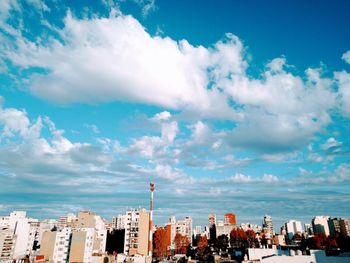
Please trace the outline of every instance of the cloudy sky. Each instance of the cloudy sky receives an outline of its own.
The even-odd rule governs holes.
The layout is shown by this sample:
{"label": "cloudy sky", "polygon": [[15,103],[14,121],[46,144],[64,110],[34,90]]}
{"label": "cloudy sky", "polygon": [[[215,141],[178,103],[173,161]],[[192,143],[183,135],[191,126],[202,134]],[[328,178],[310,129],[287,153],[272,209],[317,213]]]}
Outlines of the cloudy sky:
{"label": "cloudy sky", "polygon": [[308,223],[314,215],[350,217],[350,60],[349,1],[282,1],[220,1],[110,0],[82,1],[1,0],[0,8],[0,214],[6,214],[13,210],[27,210],[32,217],[53,218],[66,213],[87,209],[95,211],[108,219],[130,207],[149,207],[149,180],[156,182],[155,205],[155,222],[164,224],[169,216],[193,216],[195,224],[206,224],[209,212],[217,213],[219,218],[226,212],[235,212],[239,222],[260,223],[265,214],[270,214],[278,227],[288,219],[298,219]]}

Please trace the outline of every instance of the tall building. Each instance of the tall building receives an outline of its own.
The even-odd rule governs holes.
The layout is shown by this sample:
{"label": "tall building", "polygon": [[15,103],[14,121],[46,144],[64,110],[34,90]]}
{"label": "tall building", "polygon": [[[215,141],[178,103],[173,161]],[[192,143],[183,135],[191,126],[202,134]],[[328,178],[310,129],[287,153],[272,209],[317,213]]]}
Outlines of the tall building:
{"label": "tall building", "polygon": [[201,226],[195,226],[194,230],[193,231],[193,235],[196,236],[197,235],[201,235],[202,231],[202,230]]}
{"label": "tall building", "polygon": [[171,216],[173,217],[170,217],[167,226],[170,230],[171,234],[170,233],[171,239],[171,244],[170,248],[174,250],[175,246],[174,242],[176,234],[178,233],[182,235],[187,237],[191,245],[192,243],[192,218],[188,216],[186,217],[182,220],[176,220],[175,216]]}
{"label": "tall building", "polygon": [[304,230],[307,235],[313,235],[313,229],[311,224],[304,224]]}
{"label": "tall building", "polygon": [[53,261],[57,263],[63,263],[68,261],[69,252],[70,250],[72,229],[68,227],[63,228],[55,231],[47,231],[43,233],[40,251],[40,255],[44,257],[45,260],[49,261]]}
{"label": "tall building", "polygon": [[70,247],[69,258],[69,262],[92,262],[93,247],[94,245],[95,229],[93,228],[79,228],[81,229],[74,230],[72,233],[71,243]]}
{"label": "tall building", "polygon": [[182,235],[187,236],[187,237],[191,245],[192,243],[192,217],[188,216],[187,216],[182,220],[178,220],[176,223],[176,233],[180,233]]}
{"label": "tall building", "polygon": [[216,214],[209,214],[208,218],[209,224],[209,226],[216,225],[217,223],[216,218]]}
{"label": "tall building", "polygon": [[126,216],[125,241],[124,239],[124,253],[130,255],[139,254],[144,256],[148,255],[149,231],[150,223],[150,214],[144,209],[140,210],[131,210],[127,211]]}
{"label": "tall building", "polygon": [[28,218],[25,211],[12,211],[9,216],[5,216],[0,218],[1,229],[4,229],[7,237],[6,240],[8,241],[10,231],[14,232],[13,233],[13,237],[16,241],[10,246],[13,246],[12,255],[13,259],[18,259],[24,257],[24,256],[32,253],[33,245],[38,236],[37,232],[39,224],[38,219]]}
{"label": "tall building", "polygon": [[101,253],[105,251],[107,235],[107,230],[106,223],[100,216],[93,212],[89,211],[81,211],[80,213],[79,211],[77,218],[73,220],[71,224],[74,229],[87,228],[94,228],[95,230],[94,234],[95,234],[94,240],[93,249],[95,253]]}
{"label": "tall building", "polygon": [[15,235],[13,230],[8,228],[5,228],[1,227],[0,230],[0,262],[4,262],[12,260],[13,258],[14,251],[16,239],[16,235]]}
{"label": "tall building", "polygon": [[340,220],[337,218],[329,218],[328,223],[329,230],[330,232],[330,236],[335,236],[341,232],[340,227]]}
{"label": "tall building", "polygon": [[215,243],[217,236],[216,229],[217,221],[216,214],[209,214],[208,218],[209,224],[209,241],[211,244]]}
{"label": "tall building", "polygon": [[126,227],[126,220],[127,216],[125,215],[119,215],[117,216],[112,218],[112,222],[113,228],[118,230],[125,229]]}
{"label": "tall building", "polygon": [[339,222],[340,228],[340,232],[343,237],[350,237],[350,220],[348,219],[340,219]]}
{"label": "tall building", "polygon": [[291,220],[286,223],[285,224],[286,230],[289,240],[292,240],[295,234],[299,234],[301,235],[303,233],[302,224],[300,221],[292,220]]}
{"label": "tall building", "polygon": [[236,215],[232,213],[226,213],[224,216],[224,224],[227,225],[236,225]]}
{"label": "tall building", "polygon": [[266,234],[267,238],[271,238],[274,234],[273,226],[272,217],[268,215],[265,215],[263,219],[263,229]]}
{"label": "tall building", "polygon": [[331,235],[330,234],[328,223],[328,221],[330,217],[328,216],[316,216],[312,219],[312,223],[313,229],[314,234],[324,234],[327,236]]}

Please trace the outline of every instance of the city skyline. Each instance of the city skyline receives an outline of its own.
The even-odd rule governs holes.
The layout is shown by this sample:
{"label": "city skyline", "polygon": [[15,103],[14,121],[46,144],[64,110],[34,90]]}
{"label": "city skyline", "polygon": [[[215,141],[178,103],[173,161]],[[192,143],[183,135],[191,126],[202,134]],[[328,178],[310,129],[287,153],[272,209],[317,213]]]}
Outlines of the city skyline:
{"label": "city skyline", "polygon": [[310,1],[304,3],[268,1],[269,5],[256,1],[208,1],[200,4],[195,1],[138,0],[85,2],[79,1],[4,0],[0,4],[0,183],[0,215],[16,210],[25,210],[35,218],[56,217],[66,213],[89,209],[108,219],[130,207],[149,207],[149,182],[154,181],[157,187],[154,199],[154,224],[160,224],[173,215],[183,218],[188,215],[194,217],[194,225],[205,225],[209,213],[220,215],[230,212],[236,213],[238,222],[261,223],[264,215],[271,215],[275,226],[292,219],[308,222],[316,215],[350,218],[350,166],[349,162],[350,100],[350,33],[348,29],[350,2]]}

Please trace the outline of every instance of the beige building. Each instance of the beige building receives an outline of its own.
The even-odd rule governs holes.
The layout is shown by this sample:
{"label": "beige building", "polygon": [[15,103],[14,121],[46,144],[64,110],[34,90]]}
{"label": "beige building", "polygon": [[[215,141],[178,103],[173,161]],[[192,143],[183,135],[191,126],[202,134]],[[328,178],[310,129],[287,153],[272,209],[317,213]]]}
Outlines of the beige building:
{"label": "beige building", "polygon": [[93,248],[95,232],[93,228],[81,228],[81,229],[73,231],[72,236],[70,250],[69,258],[69,262],[81,263],[86,262],[91,262],[92,260]]}
{"label": "beige building", "polygon": [[126,216],[125,232],[124,249],[125,254],[133,255],[137,254],[147,256],[148,252],[148,241],[150,218],[150,214],[144,209],[140,210],[131,210],[127,211]]}
{"label": "beige building", "polygon": [[43,232],[41,241],[40,254],[40,255],[44,256],[44,259],[49,261],[53,260],[54,249],[56,240],[56,231],[53,232],[49,231],[45,231],[47,232]]}
{"label": "beige building", "polygon": [[89,211],[80,211],[76,219],[71,221],[71,226],[75,229],[89,228],[93,228],[95,230],[94,233],[94,237],[93,252],[96,253],[101,253],[105,251],[107,236],[107,228],[106,224],[107,224],[100,216],[93,212]]}

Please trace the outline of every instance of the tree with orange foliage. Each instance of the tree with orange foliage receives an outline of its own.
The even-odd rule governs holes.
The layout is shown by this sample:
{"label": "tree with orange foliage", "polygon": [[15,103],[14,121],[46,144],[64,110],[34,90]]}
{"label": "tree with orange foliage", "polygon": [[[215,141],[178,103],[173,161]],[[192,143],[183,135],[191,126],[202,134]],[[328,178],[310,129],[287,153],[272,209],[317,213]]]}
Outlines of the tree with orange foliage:
{"label": "tree with orange foliage", "polygon": [[179,233],[178,232],[175,236],[174,240],[175,246],[175,253],[180,254],[186,254],[187,250],[188,247],[190,243],[187,237],[182,235]]}
{"label": "tree with orange foliage", "polygon": [[155,255],[155,257],[162,259],[166,257],[168,254],[168,247],[169,245],[167,239],[168,239],[166,229],[162,227],[160,227],[155,231],[153,239],[154,245],[153,251]]}
{"label": "tree with orange foliage", "polygon": [[239,228],[235,229],[233,229],[230,233],[230,241],[231,247],[238,248],[246,248],[248,244],[247,243],[247,236],[243,229]]}
{"label": "tree with orange foliage", "polygon": [[257,237],[256,239],[256,234],[252,229],[251,231],[250,229],[246,231],[247,241],[249,249],[250,248],[254,248],[259,247]]}
{"label": "tree with orange foliage", "polygon": [[207,251],[208,245],[208,241],[206,237],[207,236],[200,236],[197,247],[197,253],[196,253],[198,258],[203,259]]}

